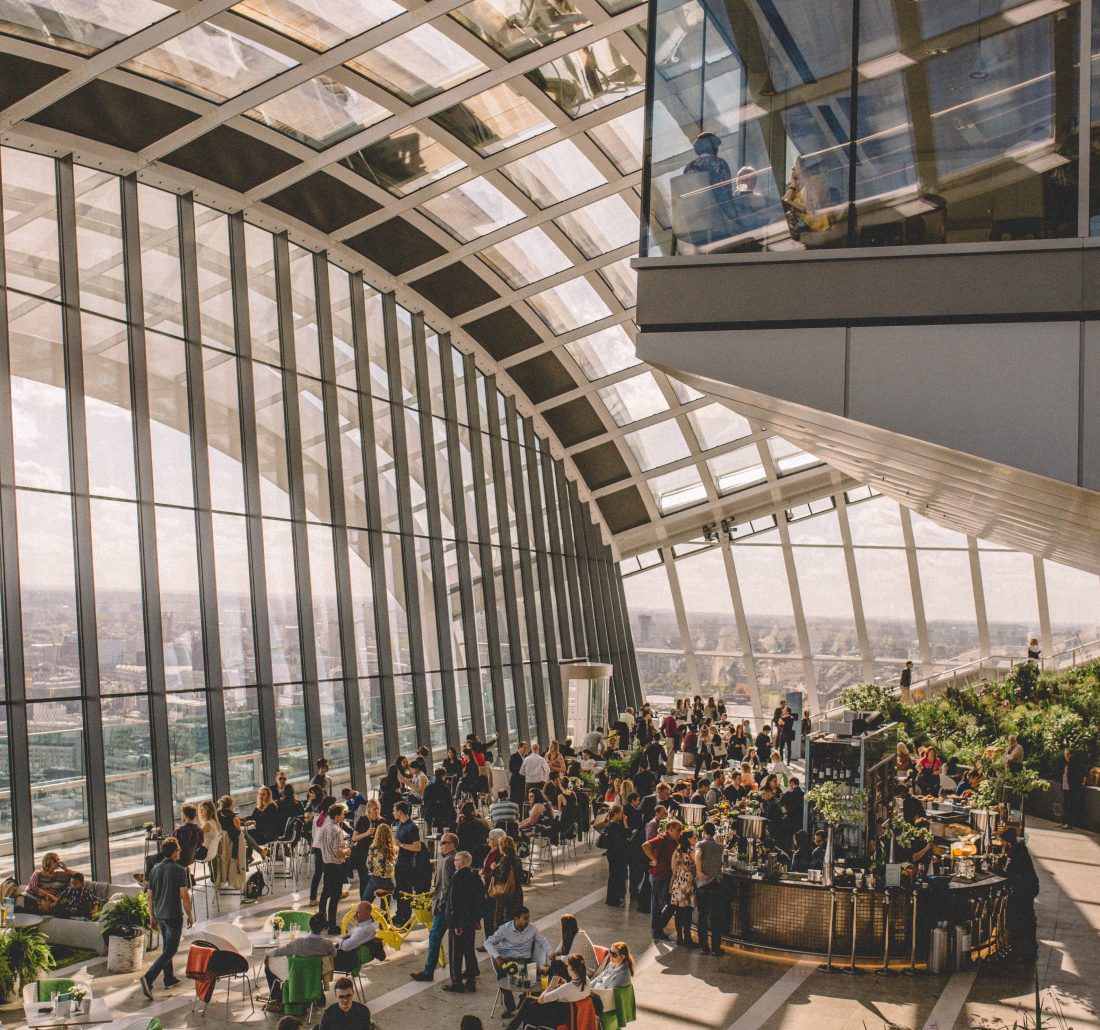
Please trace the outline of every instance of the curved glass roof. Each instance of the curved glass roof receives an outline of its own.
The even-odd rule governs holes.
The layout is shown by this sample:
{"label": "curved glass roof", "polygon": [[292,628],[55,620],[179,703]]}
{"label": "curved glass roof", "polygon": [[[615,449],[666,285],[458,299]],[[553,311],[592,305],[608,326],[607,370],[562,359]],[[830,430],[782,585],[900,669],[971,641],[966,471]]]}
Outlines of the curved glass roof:
{"label": "curved glass roof", "polygon": [[0,76],[8,79],[0,128],[11,145],[74,152],[80,161],[181,191],[270,228],[286,227],[295,242],[319,248],[417,309],[461,346],[476,346],[495,372],[511,380],[558,440],[597,502],[609,530],[627,553],[679,536],[696,535],[701,524],[733,512],[739,496],[766,494],[773,509],[818,462],[718,403],[639,361],[634,352],[636,277],[629,261],[638,251],[646,6],[643,0],[243,0],[235,4],[170,0],[0,0]]}

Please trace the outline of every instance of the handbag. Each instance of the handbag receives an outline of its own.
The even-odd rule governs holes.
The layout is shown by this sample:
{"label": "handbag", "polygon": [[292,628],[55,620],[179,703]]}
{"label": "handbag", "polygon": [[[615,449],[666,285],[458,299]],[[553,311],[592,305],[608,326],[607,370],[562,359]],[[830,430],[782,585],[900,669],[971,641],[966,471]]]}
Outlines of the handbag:
{"label": "handbag", "polygon": [[489,897],[496,899],[510,896],[514,892],[515,888],[514,878],[515,874],[514,869],[510,868],[507,878],[503,880],[497,880],[495,877],[488,890]]}

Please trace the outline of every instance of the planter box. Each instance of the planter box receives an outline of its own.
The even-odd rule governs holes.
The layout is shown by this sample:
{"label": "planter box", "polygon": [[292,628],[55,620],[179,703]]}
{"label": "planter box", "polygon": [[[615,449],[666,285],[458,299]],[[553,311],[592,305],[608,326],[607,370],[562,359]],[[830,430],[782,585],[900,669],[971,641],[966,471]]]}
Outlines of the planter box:
{"label": "planter box", "polygon": [[[1062,822],[1064,818],[1062,792],[1060,788],[1052,785],[1047,791],[1034,794],[1029,798],[1025,808],[1027,814],[1058,823]],[[1076,819],[1078,827],[1093,832],[1100,832],[1100,787],[1084,787],[1081,792]]]}
{"label": "planter box", "polygon": [[144,955],[146,937],[144,931],[132,939],[116,936],[108,937],[107,956],[107,969],[108,973],[131,972],[136,972],[141,969]]}

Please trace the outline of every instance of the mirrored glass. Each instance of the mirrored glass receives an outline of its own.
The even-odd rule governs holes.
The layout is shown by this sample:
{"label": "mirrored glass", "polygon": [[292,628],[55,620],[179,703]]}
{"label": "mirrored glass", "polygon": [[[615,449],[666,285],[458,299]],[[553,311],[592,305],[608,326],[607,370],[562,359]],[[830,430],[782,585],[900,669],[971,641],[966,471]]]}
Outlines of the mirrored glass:
{"label": "mirrored glass", "polygon": [[0,7],[0,32],[84,55],[94,54],[174,13],[170,6],[149,0],[38,0],[33,3],[22,0],[6,0]]}
{"label": "mirrored glass", "polygon": [[469,242],[523,218],[523,211],[504,195],[500,190],[483,177],[469,181],[423,203],[421,210],[462,242]]}
{"label": "mirrored glass", "polygon": [[503,57],[512,59],[566,37],[579,29],[589,26],[589,20],[573,6],[570,0],[474,0],[451,12],[451,17],[477,36]]}
{"label": "mirrored glass", "polygon": [[344,158],[341,163],[358,175],[400,197],[407,196],[417,190],[466,167],[465,163],[439,141],[414,127],[408,127]]}
{"label": "mirrored glass", "polygon": [[318,151],[324,150],[386,117],[389,111],[339,80],[323,74],[277,96],[246,112],[247,116]]}
{"label": "mirrored glass", "polygon": [[505,83],[491,88],[433,117],[432,121],[483,156],[489,156],[552,128],[552,122],[543,115],[536,106]]}
{"label": "mirrored glass", "polygon": [[504,166],[501,171],[543,209],[579,195],[604,184],[606,179],[572,140],[562,140]]}
{"label": "mirrored glass", "polygon": [[640,91],[644,86],[644,78],[609,39],[604,39],[541,66],[527,77],[571,118],[578,118]]}

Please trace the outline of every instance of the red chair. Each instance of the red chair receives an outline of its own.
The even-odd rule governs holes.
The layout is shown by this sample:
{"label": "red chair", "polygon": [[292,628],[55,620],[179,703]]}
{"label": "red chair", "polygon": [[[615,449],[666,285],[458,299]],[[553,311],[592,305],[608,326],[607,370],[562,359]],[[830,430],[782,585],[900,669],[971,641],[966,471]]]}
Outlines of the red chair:
{"label": "red chair", "polygon": [[591,997],[587,997],[578,1001],[569,1003],[569,1019],[567,1023],[560,1024],[558,1030],[600,1030],[595,1008]]}

